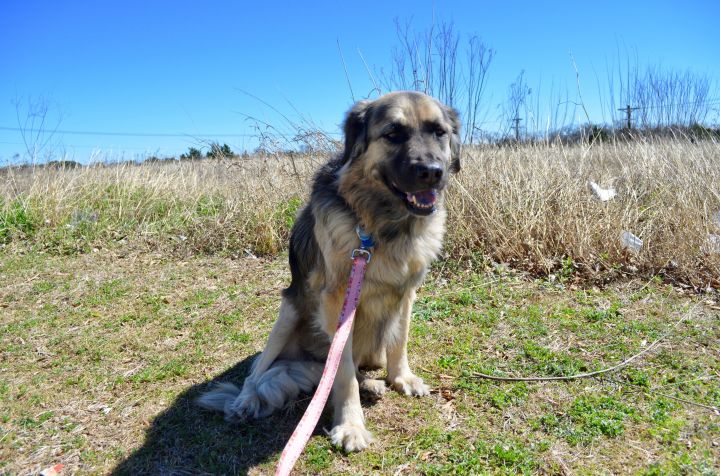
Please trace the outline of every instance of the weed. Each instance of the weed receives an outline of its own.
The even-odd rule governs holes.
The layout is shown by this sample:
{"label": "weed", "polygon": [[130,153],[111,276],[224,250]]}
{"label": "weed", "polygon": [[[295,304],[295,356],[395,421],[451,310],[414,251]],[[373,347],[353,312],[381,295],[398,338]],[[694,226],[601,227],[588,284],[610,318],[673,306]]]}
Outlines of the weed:
{"label": "weed", "polygon": [[306,467],[315,474],[319,474],[323,471],[328,469],[331,465],[333,453],[327,442],[315,439],[308,444],[304,451],[304,455]]}
{"label": "weed", "polygon": [[561,416],[553,414],[547,414],[540,418],[540,423],[546,431],[564,437],[569,444],[576,445],[584,445],[589,443],[599,436],[616,437],[622,434],[625,428],[624,423],[626,418],[635,414],[633,409],[610,396],[581,396],[574,400],[565,414]]}
{"label": "weed", "polygon": [[621,304],[617,302],[613,302],[608,309],[586,309],[582,311],[582,315],[585,320],[589,322],[596,322],[615,319],[621,316],[620,310]]}
{"label": "weed", "polygon": [[32,236],[37,227],[36,219],[32,216],[27,203],[17,198],[6,204],[4,197],[0,197],[0,243],[6,243],[16,237],[22,239],[32,238]]}
{"label": "weed", "polygon": [[529,390],[526,384],[522,382],[500,388],[491,393],[489,397],[491,404],[498,409],[503,409],[513,405],[518,405],[524,403],[529,393]]}

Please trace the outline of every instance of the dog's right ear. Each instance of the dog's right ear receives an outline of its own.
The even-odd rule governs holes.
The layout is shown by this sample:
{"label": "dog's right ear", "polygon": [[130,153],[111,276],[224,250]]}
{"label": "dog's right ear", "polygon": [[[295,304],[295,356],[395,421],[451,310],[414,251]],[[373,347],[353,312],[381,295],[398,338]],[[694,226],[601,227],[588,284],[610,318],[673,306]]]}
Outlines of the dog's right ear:
{"label": "dog's right ear", "polygon": [[342,159],[343,165],[363,153],[367,147],[367,123],[369,106],[371,101],[367,100],[363,100],[356,103],[348,113],[344,123],[344,129],[345,143]]}
{"label": "dog's right ear", "polygon": [[445,106],[444,108],[447,119],[451,123],[452,133],[450,138],[451,160],[450,171],[457,174],[461,168],[460,160],[461,150],[461,143],[460,132],[461,124],[458,111],[451,107]]}

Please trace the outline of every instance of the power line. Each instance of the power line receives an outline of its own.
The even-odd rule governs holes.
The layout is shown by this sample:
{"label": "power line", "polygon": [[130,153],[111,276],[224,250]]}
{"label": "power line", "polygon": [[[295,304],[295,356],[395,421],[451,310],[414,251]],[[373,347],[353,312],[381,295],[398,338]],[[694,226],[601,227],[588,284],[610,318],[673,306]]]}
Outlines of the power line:
{"label": "power line", "polygon": [[[229,134],[217,133],[208,134],[200,133],[193,134],[187,133],[171,133],[141,132],[121,132],[99,131],[64,130],[60,129],[34,129],[30,128],[26,129],[17,127],[0,126],[0,130],[16,132],[46,133],[53,134],[83,135],[90,136],[111,136],[134,137],[178,137],[198,139],[199,138],[256,138],[262,135],[259,133],[252,134],[248,133],[240,134],[227,133]],[[338,136],[342,133],[336,132],[317,131],[325,135],[332,136]],[[294,135],[303,132],[299,130],[286,133],[281,133],[278,131],[273,131],[283,135]]]}
{"label": "power line", "polygon": [[118,132],[96,131],[83,131],[52,129],[26,129],[15,127],[0,126],[0,130],[19,132],[29,131],[35,133],[44,133],[93,136],[115,136],[138,137],[180,137],[203,138],[216,138],[239,137],[257,137],[257,134],[199,134],[177,133],[155,133],[133,132]]}
{"label": "power line", "polygon": [[[700,105],[711,106],[720,104],[720,99],[710,98],[712,99],[683,102],[677,103],[657,104],[653,104],[645,106],[640,106],[634,109],[654,109],[676,107],[681,106]],[[658,101],[654,98],[650,98],[649,101]],[[624,108],[620,109],[621,110],[627,110]]]}
{"label": "power line", "polygon": [[[146,147],[124,146],[104,146],[80,144],[66,144],[64,143],[56,147],[60,149],[94,149],[106,151],[109,150],[123,150],[146,151],[152,152],[158,150],[173,149],[170,147],[160,147],[150,146]],[[26,146],[26,144],[22,142],[10,141],[0,141],[0,145],[7,145]]]}
{"label": "power line", "polygon": [[[632,129],[632,111],[640,110],[644,111],[656,109],[666,109],[683,106],[698,106],[703,105],[707,107],[717,104],[720,104],[720,99],[714,98],[708,98],[708,99],[685,102],[678,103],[656,104],[632,107],[628,103],[625,108],[616,109],[626,113],[626,126],[628,129]],[[654,98],[649,99],[652,101],[657,100]]]}

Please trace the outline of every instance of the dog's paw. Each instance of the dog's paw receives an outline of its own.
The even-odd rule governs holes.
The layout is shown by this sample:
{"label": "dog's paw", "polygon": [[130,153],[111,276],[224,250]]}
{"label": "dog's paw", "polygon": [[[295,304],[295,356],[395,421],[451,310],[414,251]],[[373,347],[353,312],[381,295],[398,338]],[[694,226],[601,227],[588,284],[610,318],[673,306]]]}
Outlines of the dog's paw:
{"label": "dog's paw", "polygon": [[239,395],[230,403],[225,408],[225,419],[232,422],[245,422],[246,420],[263,418],[272,413],[275,407],[268,402],[260,393],[254,380],[247,378]]}
{"label": "dog's paw", "polygon": [[384,380],[378,379],[364,378],[366,379],[361,380],[359,385],[361,390],[372,394],[376,396],[381,396],[385,393],[387,388]]}
{"label": "dog's paw", "polygon": [[261,411],[262,403],[256,394],[241,394],[225,409],[225,420],[235,423],[242,423],[249,419],[256,418]]}
{"label": "dog's paw", "polygon": [[366,448],[372,441],[372,434],[362,425],[346,424],[342,424],[334,427],[329,434],[331,441],[334,445],[341,448],[346,452],[357,452]]}
{"label": "dog's paw", "polygon": [[390,381],[393,388],[399,392],[409,396],[427,396],[430,392],[430,387],[424,383],[423,379],[412,374],[408,374],[408,375],[396,377]]}

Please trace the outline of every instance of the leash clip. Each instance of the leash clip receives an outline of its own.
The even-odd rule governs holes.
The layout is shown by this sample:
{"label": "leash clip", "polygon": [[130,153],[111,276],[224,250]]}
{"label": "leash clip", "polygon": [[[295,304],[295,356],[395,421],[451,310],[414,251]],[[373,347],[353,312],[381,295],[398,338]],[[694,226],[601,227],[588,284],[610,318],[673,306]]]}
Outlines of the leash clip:
{"label": "leash clip", "polygon": [[354,260],[357,256],[362,255],[366,256],[366,262],[369,263],[371,259],[372,255],[370,251],[368,249],[362,248],[359,248],[352,250],[350,257]]}

